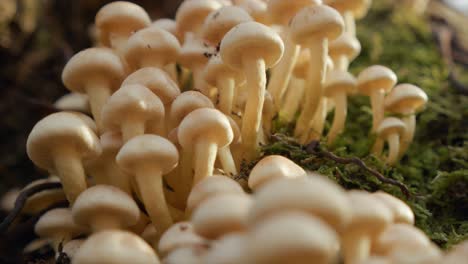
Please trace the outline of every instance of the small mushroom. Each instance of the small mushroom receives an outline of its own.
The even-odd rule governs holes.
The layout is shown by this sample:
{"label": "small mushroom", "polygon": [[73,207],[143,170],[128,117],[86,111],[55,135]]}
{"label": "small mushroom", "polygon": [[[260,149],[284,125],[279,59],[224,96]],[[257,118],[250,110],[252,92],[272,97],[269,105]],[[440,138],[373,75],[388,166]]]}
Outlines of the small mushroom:
{"label": "small mushroom", "polygon": [[76,253],[73,260],[73,264],[92,264],[99,263],[126,264],[130,263],[137,264],[159,264],[160,262],[158,257],[150,246],[140,237],[130,232],[114,230],[109,230],[96,233],[92,235],[84,242]]}
{"label": "small mushroom", "polygon": [[[394,117],[388,117],[383,120],[377,130],[378,139],[374,145],[373,149],[375,150],[380,143],[378,142],[387,140],[388,144],[389,150],[387,158],[385,159],[388,164],[391,165],[395,164],[398,160],[398,156],[400,148],[400,139],[407,129],[405,123],[399,119]],[[382,149],[380,149],[373,154],[380,156]]]}
{"label": "small mushroom", "polygon": [[78,195],[86,189],[86,177],[83,166],[83,161],[96,159],[100,154],[102,150],[97,137],[93,131],[79,114],[66,112],[60,112],[49,115],[38,122],[33,128],[28,137],[27,144],[27,153],[30,159],[39,167],[45,169],[59,177],[68,200],[72,204]]}
{"label": "small mushroom", "polygon": [[58,109],[64,111],[74,111],[88,114],[92,113],[90,111],[89,100],[87,96],[85,94],[75,93],[72,92],[61,97],[56,101],[54,102],[54,106]]}
{"label": "small mushroom", "polygon": [[242,2],[238,4],[238,6],[245,10],[256,22],[261,23],[266,25],[269,24],[269,18],[268,14],[267,5],[265,1],[259,0],[243,0]]}
{"label": "small mushroom", "polygon": [[222,40],[220,50],[222,60],[228,65],[243,72],[246,79],[246,85],[248,92],[248,99],[245,108],[242,124],[242,141],[245,159],[250,160],[256,156],[258,140],[257,136],[260,130],[262,112],[265,94],[266,80],[266,69],[275,65],[282,56],[284,47],[281,38],[272,30],[266,26],[256,22],[246,22],[238,25],[229,31]]}
{"label": "small mushroom", "polygon": [[154,26],[162,29],[167,31],[176,37],[179,41],[180,42],[182,42],[182,37],[178,30],[176,21],[174,19],[168,18],[160,18],[152,22],[151,27],[153,27]]}
{"label": "small mushroom", "polygon": [[221,237],[213,243],[207,253],[203,257],[203,264],[233,264],[246,263],[246,248],[247,238],[245,233],[231,233]]}
{"label": "small mushroom", "polygon": [[397,251],[405,247],[426,247],[430,245],[430,240],[423,232],[412,225],[399,223],[388,226],[372,243],[372,249],[374,254],[384,256],[388,256],[392,252]]}
{"label": "small mushroom", "polygon": [[[218,1],[214,0],[194,0],[192,1],[183,1],[177,10],[175,18],[177,25],[178,32],[185,34],[188,32],[193,32],[200,37],[203,24],[207,16],[214,11],[222,7],[222,6]],[[184,40],[187,41],[187,39]]]}
{"label": "small mushroom", "polygon": [[333,41],[329,43],[329,55],[333,61],[336,69],[343,71],[348,71],[349,64],[353,60],[358,56],[361,50],[361,46],[359,41],[356,37],[351,35],[351,34],[346,32],[339,37]]}
{"label": "small mushroom", "polygon": [[332,7],[338,10],[344,17],[345,25],[346,32],[354,36],[356,35],[355,19],[364,17],[367,13],[370,7],[372,0],[331,0],[329,4]]}
{"label": "small mushroom", "polygon": [[195,232],[192,223],[188,222],[180,222],[175,224],[164,233],[161,237],[158,244],[158,251],[164,256],[178,248],[187,247],[193,247],[206,245],[207,241],[197,234]]}
{"label": "small mushroom", "polygon": [[381,201],[390,208],[393,213],[394,217],[394,223],[404,223],[412,225],[414,224],[415,218],[414,214],[410,207],[406,203],[394,196],[382,191],[378,191],[372,194]]}
{"label": "small mushroom", "polygon": [[60,255],[60,253],[65,253],[69,260],[73,261],[74,257],[76,253],[84,242],[86,240],[82,239],[75,239],[68,242],[63,245],[62,252],[59,253],[58,251],[56,254],[56,261]]}

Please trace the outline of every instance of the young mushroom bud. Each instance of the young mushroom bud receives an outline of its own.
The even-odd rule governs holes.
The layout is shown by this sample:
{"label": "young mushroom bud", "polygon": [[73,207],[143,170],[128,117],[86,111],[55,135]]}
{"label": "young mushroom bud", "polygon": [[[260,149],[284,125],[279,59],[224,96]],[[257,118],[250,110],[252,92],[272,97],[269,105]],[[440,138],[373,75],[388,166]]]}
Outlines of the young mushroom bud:
{"label": "young mushroom bud", "polygon": [[[380,140],[385,141],[385,139],[388,143],[389,150],[387,158],[384,160],[390,165],[394,165],[398,160],[398,156],[400,148],[400,139],[407,129],[405,123],[399,119],[394,117],[388,117],[383,120],[377,130],[377,133],[379,138],[374,145],[380,144],[379,143]],[[381,155],[381,148],[378,152],[374,153],[379,156]],[[378,147],[374,146],[373,149]]]}
{"label": "young mushroom bud", "polygon": [[359,41],[356,37],[352,36],[348,33],[343,33],[340,37],[329,43],[329,55],[333,61],[336,69],[343,71],[348,71],[349,66],[350,62],[356,58],[359,54],[361,50],[361,45]]}
{"label": "young mushroom bud", "polygon": [[66,112],[58,112],[50,115],[39,121],[33,128],[27,140],[27,153],[30,159],[39,167],[45,169],[59,177],[68,200],[72,204],[80,193],[86,189],[86,177],[83,166],[83,161],[96,159],[102,152],[99,140],[94,132],[79,114]]}

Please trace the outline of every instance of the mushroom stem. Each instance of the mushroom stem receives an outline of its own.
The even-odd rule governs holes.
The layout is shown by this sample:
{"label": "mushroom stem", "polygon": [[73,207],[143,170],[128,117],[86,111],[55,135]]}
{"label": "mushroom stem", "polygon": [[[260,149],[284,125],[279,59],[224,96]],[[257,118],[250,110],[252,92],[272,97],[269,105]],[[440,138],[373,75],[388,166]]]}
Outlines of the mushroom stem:
{"label": "mushroom stem", "polygon": [[328,101],[326,98],[322,98],[322,99],[311,123],[310,135],[308,135],[308,138],[303,136],[302,141],[304,144],[314,140],[318,140],[320,139],[323,132],[326,119],[328,113],[327,109]]}
{"label": "mushroom stem", "polygon": [[123,143],[125,143],[129,140],[139,135],[143,135],[145,132],[145,123],[140,120],[136,118],[130,118],[124,121],[126,122],[122,122],[121,128],[122,130],[122,137]]}
{"label": "mushroom stem", "polygon": [[115,162],[115,156],[114,154],[114,158],[108,165],[108,175],[112,176],[107,180],[109,180],[111,185],[118,187],[120,189],[125,192],[129,194],[131,194],[132,191],[130,181],[128,176],[119,168]]}
{"label": "mushroom stem", "polygon": [[192,187],[194,186],[199,182],[207,177],[213,175],[214,164],[215,164],[218,149],[218,145],[205,138],[200,137],[195,144],[195,149],[194,156],[195,162],[194,166],[195,170],[194,178]]}
{"label": "mushroom stem", "polygon": [[333,61],[335,68],[342,71],[348,71],[349,66],[350,62],[348,57],[344,55],[340,55]]}
{"label": "mushroom stem", "polygon": [[100,81],[96,80],[86,87],[85,90],[89,98],[89,102],[92,114],[96,122],[97,127],[100,132],[102,128],[102,121],[101,114],[103,106],[111,95],[111,92],[108,86],[107,82]]}
{"label": "mushroom stem", "polygon": [[317,109],[323,94],[323,84],[326,74],[326,59],[328,51],[328,39],[324,39],[320,41],[311,41],[309,45],[312,60],[309,66],[308,73],[308,77],[306,81],[305,100],[305,106],[300,115],[296,124],[295,135],[299,137],[308,131],[311,116],[313,117]]}
{"label": "mushroom stem", "polygon": [[334,94],[333,99],[335,103],[335,108],[333,121],[332,125],[328,134],[328,144],[332,144],[338,135],[341,134],[344,129],[345,124],[347,115],[347,98],[346,93],[342,92],[339,92]]}
{"label": "mushroom stem", "polygon": [[53,238],[50,242],[53,249],[55,253],[59,252],[59,248],[60,244],[64,245],[65,244],[72,239],[70,235],[68,234],[64,234],[61,236]]}
{"label": "mushroom stem", "polygon": [[384,143],[385,143],[383,139],[382,138],[378,136],[376,139],[372,148],[371,153],[377,157],[380,157],[382,153],[384,147]]}
{"label": "mushroom stem", "polygon": [[241,134],[242,134],[244,155],[245,159],[250,160],[256,156],[257,148],[257,139],[260,128],[263,107],[265,96],[266,74],[265,75],[266,68],[264,59],[254,59],[247,57],[243,57],[243,65],[248,93],[248,99],[246,104],[243,118]]}
{"label": "mushroom stem", "polygon": [[368,258],[370,250],[371,245],[371,241],[369,237],[365,235],[358,232],[351,232],[344,234],[341,239],[342,243],[342,248],[344,260],[345,264],[357,264],[361,263]]}
{"label": "mushroom stem", "polygon": [[382,121],[384,117],[384,100],[385,94],[383,90],[381,89],[375,89],[377,90],[373,90],[370,96],[372,112],[373,114],[372,132],[374,132],[375,133],[379,125]]}
{"label": "mushroom stem", "polygon": [[209,97],[209,93],[206,93],[206,85],[205,85],[202,72],[203,72],[203,66],[201,65],[197,65],[193,67],[192,72],[193,82],[193,86],[195,90],[198,90],[205,94],[205,95]]}
{"label": "mushroom stem", "polygon": [[120,219],[110,214],[102,213],[98,215],[95,215],[93,219],[91,221],[91,225],[93,233],[106,230],[117,230],[122,229],[122,224],[120,223]]}
{"label": "mushroom stem", "polygon": [[168,73],[168,74],[172,80],[178,84],[179,84],[178,76],[177,71],[177,67],[175,63],[170,63],[163,68],[166,73]]}
{"label": "mushroom stem", "polygon": [[400,146],[400,137],[398,133],[391,133],[387,138],[389,149],[388,156],[386,160],[389,165],[393,165],[394,164],[398,161],[398,157]]}
{"label": "mushroom stem", "polygon": [[54,160],[56,172],[61,182],[68,201],[69,201],[71,206],[82,191],[83,192],[87,187],[86,182],[86,176],[79,156],[77,152],[72,148],[67,145],[65,145],[58,148],[54,156]]}
{"label": "mushroom stem", "polygon": [[299,78],[293,77],[290,82],[287,94],[282,107],[283,108],[280,112],[280,119],[290,123],[293,120],[295,115],[299,108],[301,99],[304,93],[304,80]]}
{"label": "mushroom stem", "polygon": [[399,158],[401,158],[405,153],[413,140],[416,128],[416,118],[415,114],[411,114],[406,116],[402,117],[402,120],[405,124],[406,128],[405,132],[402,137],[400,143]]}
{"label": "mushroom stem", "polygon": [[218,149],[218,158],[221,163],[224,172],[231,177],[237,175],[237,170],[235,162],[232,154],[230,148],[229,144],[228,146],[223,147]]}
{"label": "mushroom stem", "polygon": [[173,222],[165,199],[163,187],[162,172],[159,167],[155,165],[150,167],[146,166],[142,166],[135,168],[136,170],[135,180],[146,210],[152,222],[157,228],[159,234],[161,234],[171,226]]}
{"label": "mushroom stem", "polygon": [[345,31],[354,36],[356,35],[356,25],[354,16],[352,11],[345,11],[343,15],[343,17],[345,24]]}
{"label": "mushroom stem", "polygon": [[[193,183],[193,153],[191,149],[183,149],[180,159],[179,166],[180,182],[174,187],[176,191],[178,204],[182,206],[178,208],[184,208]],[[178,193],[177,190],[181,190]]]}
{"label": "mushroom stem", "polygon": [[117,53],[122,54],[123,49],[128,39],[129,38],[120,34],[110,34],[109,41],[110,39],[110,45]]}
{"label": "mushroom stem", "polygon": [[229,116],[231,116],[234,97],[235,89],[235,82],[233,78],[217,78],[218,89],[219,93],[219,102],[218,107],[220,111]]}

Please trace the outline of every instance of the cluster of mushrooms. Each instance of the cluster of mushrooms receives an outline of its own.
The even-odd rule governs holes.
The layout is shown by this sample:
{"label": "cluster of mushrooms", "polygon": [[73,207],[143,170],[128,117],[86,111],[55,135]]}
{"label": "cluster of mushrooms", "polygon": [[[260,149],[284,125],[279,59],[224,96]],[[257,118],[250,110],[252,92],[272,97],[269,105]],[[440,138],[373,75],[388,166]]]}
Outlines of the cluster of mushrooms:
{"label": "cluster of mushrooms", "polygon": [[[74,264],[103,263],[231,264],[280,263],[338,263],[342,260],[347,264],[461,263],[468,258],[466,242],[445,255],[414,225],[414,214],[402,200],[383,192],[346,191],[324,176],[305,170],[283,156],[268,156],[259,161],[250,173],[247,188],[232,179],[240,169],[240,163],[258,158],[258,145],[268,141],[274,116],[289,123],[299,114],[294,133],[301,143],[320,139],[328,113],[334,109],[333,122],[326,138],[331,145],[345,128],[348,95],[358,93],[370,96],[373,115],[372,132],[378,135],[372,152],[380,156],[388,141],[387,163],[394,164],[404,154],[414,135],[416,113],[427,103],[427,96],[420,88],[409,84],[396,85],[397,77],[390,69],[379,65],[369,67],[356,78],[348,72],[348,64],[359,54],[360,46],[355,34],[355,20],[365,16],[371,0],[268,0],[186,0],[180,5],[175,18],[152,21],[143,8],[130,2],[118,1],[103,6],[96,15],[97,45],[74,55],[65,66],[62,76],[63,83],[72,92],[56,102],[56,107],[63,110],[38,121],[28,137],[27,152],[33,163],[53,176],[32,183],[26,187],[45,182],[60,182],[63,189],[45,190],[29,198],[21,213],[34,214],[60,201],[68,200],[69,208],[52,209],[43,214],[35,226],[35,231],[41,239],[24,248],[27,253],[43,243],[50,244],[57,253],[64,251]],[[384,117],[386,111],[402,117]],[[267,69],[271,72],[267,86]]]}

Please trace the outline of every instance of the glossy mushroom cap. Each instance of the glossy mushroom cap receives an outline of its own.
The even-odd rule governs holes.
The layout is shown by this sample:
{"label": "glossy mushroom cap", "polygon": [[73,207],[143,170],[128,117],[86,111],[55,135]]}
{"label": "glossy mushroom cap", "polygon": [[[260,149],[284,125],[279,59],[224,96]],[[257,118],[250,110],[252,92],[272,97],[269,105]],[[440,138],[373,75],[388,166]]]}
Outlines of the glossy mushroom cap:
{"label": "glossy mushroom cap", "polygon": [[56,208],[48,211],[40,217],[34,227],[34,231],[38,236],[43,237],[52,238],[62,240],[64,237],[69,239],[84,233],[87,231],[84,227],[76,224],[73,220],[71,210],[67,208]]}
{"label": "glossy mushroom cap", "polygon": [[254,228],[248,236],[247,247],[247,253],[250,263],[261,264],[281,264],[286,263],[305,264],[312,263],[323,264],[330,263],[336,254],[336,248],[339,243],[336,232],[324,222],[310,214],[295,211],[293,212],[284,212],[266,219]]}
{"label": "glossy mushroom cap", "polygon": [[327,39],[331,41],[337,38],[342,34],[344,27],[344,21],[340,14],[334,9],[325,5],[318,5],[314,6],[311,6],[301,9],[291,21],[290,28],[293,41],[301,45],[308,45],[311,41],[315,41],[323,39]]}
{"label": "glossy mushroom cap", "polygon": [[400,84],[395,87],[386,97],[384,102],[386,110],[390,111],[394,113],[407,114],[416,112],[422,109],[426,104],[428,100],[427,94],[420,88],[414,85],[408,84]]}
{"label": "glossy mushroom cap", "polygon": [[302,9],[308,6],[318,5],[322,4],[322,0],[291,0],[287,1],[281,0],[269,0],[267,3],[267,7],[268,13],[270,17],[270,21],[275,24],[283,25],[287,25],[294,16]]}
{"label": "glossy mushroom cap", "polygon": [[249,14],[244,10],[236,6],[224,6],[217,10],[210,13],[206,18],[202,28],[202,32],[203,38],[211,44],[215,46],[219,44],[223,38],[226,33],[235,26],[241,23],[247,22],[253,20]]}
{"label": "glossy mushroom cap", "polygon": [[178,31],[183,33],[191,31],[196,31],[202,26],[204,22],[206,17],[212,12],[218,9],[222,6],[218,1],[212,0],[192,0],[190,1],[184,1],[179,7],[176,13],[176,20]]}
{"label": "glossy mushroom cap", "polygon": [[335,40],[329,43],[329,56],[332,58],[336,58],[339,56],[344,56],[350,60],[354,60],[359,54],[361,51],[361,45],[358,39],[350,34],[345,32]]}
{"label": "glossy mushroom cap", "polygon": [[415,227],[411,225],[407,224],[393,224],[386,228],[373,242],[372,248],[374,253],[380,255],[385,256],[394,251],[404,247],[425,247],[429,246],[431,242],[429,238],[422,231]]}
{"label": "glossy mushroom cap", "polygon": [[194,186],[191,191],[188,197],[187,202],[187,211],[190,212],[205,200],[214,196],[222,194],[244,194],[242,187],[235,181],[228,177],[220,175],[213,175],[212,177],[208,177],[204,179]]}
{"label": "glossy mushroom cap", "polygon": [[204,70],[204,78],[207,83],[211,85],[216,87],[218,85],[217,80],[220,78],[232,78],[237,86],[242,85],[245,81],[244,75],[241,72],[230,67],[223,62],[220,56],[216,55],[211,57],[208,62]]}
{"label": "glossy mushroom cap", "polygon": [[362,94],[366,95],[370,95],[374,90],[379,89],[377,90],[383,89],[385,93],[389,92],[393,88],[397,81],[397,77],[395,73],[390,69],[384,66],[379,65],[375,65],[367,68],[360,73],[357,79],[358,90]]}
{"label": "glossy mushroom cap", "polygon": [[255,59],[263,59],[265,62],[266,68],[271,68],[279,61],[283,54],[284,46],[283,42],[279,35],[270,28],[262,24],[255,22],[245,22],[234,27],[226,34],[221,43],[220,52],[223,61],[230,66],[237,69],[242,69],[243,62],[244,58]]}
{"label": "glossy mushroom cap", "polygon": [[163,255],[166,255],[177,248],[185,247],[198,246],[202,246],[208,243],[201,237],[195,233],[192,223],[188,222],[179,222],[170,227],[161,237],[159,241],[158,248],[159,252]]}
{"label": "glossy mushroom cap", "polygon": [[171,124],[174,126],[172,127],[178,126],[183,119],[190,113],[195,110],[201,108],[214,108],[212,101],[207,97],[201,93],[197,91],[187,91],[182,93],[173,101],[169,115]]}
{"label": "glossy mushroom cap", "polygon": [[392,210],[394,217],[394,222],[397,223],[401,223],[414,224],[415,218],[413,211],[411,209],[406,203],[394,196],[389,194],[382,191],[378,191],[372,194],[374,196],[381,201]]}
{"label": "glossy mushroom cap", "polygon": [[79,93],[86,93],[85,86],[92,80],[100,80],[108,85],[112,90],[116,90],[119,86],[125,75],[125,69],[118,55],[110,49],[104,48],[89,48],[75,54],[66,64],[62,72],[62,80],[67,89]]}
{"label": "glossy mushroom cap", "polygon": [[136,224],[138,220],[140,212],[137,204],[128,194],[113,186],[105,185],[96,185],[82,192],[73,205],[72,210],[73,219],[78,224],[91,227],[93,230],[112,229],[117,228],[115,229],[125,228]]}
{"label": "glossy mushroom cap", "polygon": [[60,97],[56,102],[55,100],[54,105],[57,109],[65,111],[75,111],[89,114],[90,112],[90,108],[89,103],[88,96],[84,94],[74,93],[70,93]]}
{"label": "glossy mushroom cap", "polygon": [[[44,190],[33,195],[28,198],[22,210],[23,213],[31,214],[35,214],[53,205],[63,201],[66,201],[66,197],[64,191],[60,187],[56,189],[52,189]],[[47,183],[60,183],[59,179],[54,177],[54,178],[41,179],[33,181],[24,187],[23,190],[27,189],[40,184]]]}
{"label": "glossy mushroom cap", "polygon": [[351,73],[340,70],[332,70],[328,71],[326,80],[324,84],[324,96],[332,97],[335,93],[339,93],[343,92],[348,94],[353,93],[356,87],[356,80]]}
{"label": "glossy mushroom cap", "polygon": [[385,138],[389,135],[397,133],[401,136],[405,131],[406,127],[405,123],[398,118],[392,117],[388,117],[383,120],[382,121],[377,129],[377,133],[380,137]]}
{"label": "glossy mushroom cap", "polygon": [[112,35],[118,34],[128,37],[135,32],[151,24],[151,19],[143,8],[133,3],[125,1],[116,1],[103,6],[96,15],[95,20],[96,25],[99,30],[99,40],[106,46],[110,46]]}
{"label": "glossy mushroom cap", "polygon": [[249,187],[254,191],[258,190],[265,184],[276,179],[287,178],[294,178],[306,176],[306,172],[302,168],[292,161],[282,156],[276,155],[272,155],[265,157],[256,164],[251,171],[249,176],[248,183]]}
{"label": "glossy mushroom cap", "polygon": [[180,95],[180,90],[178,86],[171,78],[167,73],[160,69],[152,67],[146,67],[138,70],[129,75],[123,82],[122,85],[123,86],[135,84],[143,85],[149,89],[156,95],[157,95],[164,105],[170,105],[175,98]]}
{"label": "glossy mushroom cap", "polygon": [[139,264],[159,264],[160,262],[157,256],[153,250],[143,239],[132,233],[125,231],[114,231],[104,231],[93,234],[84,242],[76,253],[72,263],[75,264],[93,264],[97,263],[104,264],[126,264],[130,263]]}
{"label": "glossy mushroom cap", "polygon": [[133,138],[126,143],[121,149],[117,155],[116,160],[118,165],[123,169],[129,173],[134,173],[139,167],[151,165],[157,166],[161,169],[162,174],[166,174],[176,167],[179,156],[176,147],[168,140],[162,137],[154,135],[142,135]]}

